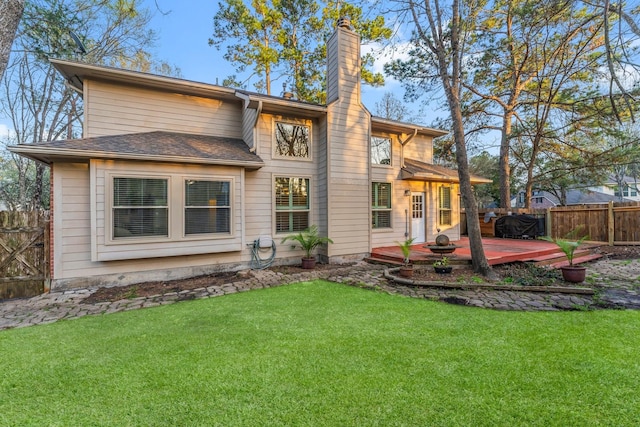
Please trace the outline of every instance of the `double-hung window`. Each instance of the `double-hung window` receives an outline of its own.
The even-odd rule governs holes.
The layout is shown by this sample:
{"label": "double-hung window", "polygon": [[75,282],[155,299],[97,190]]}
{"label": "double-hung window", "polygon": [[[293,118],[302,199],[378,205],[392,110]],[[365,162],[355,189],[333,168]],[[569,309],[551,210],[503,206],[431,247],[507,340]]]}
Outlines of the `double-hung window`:
{"label": "double-hung window", "polygon": [[310,127],[306,125],[275,121],[275,157],[282,157],[303,158],[310,159]]}
{"label": "double-hung window", "polygon": [[231,227],[231,212],[230,191],[231,185],[230,181],[218,181],[196,180],[186,179],[184,185],[185,204],[184,219],[185,235],[202,234],[226,234],[230,233]]}
{"label": "double-hung window", "polygon": [[391,183],[373,182],[372,185],[372,228],[391,228]]}
{"label": "double-hung window", "polygon": [[451,187],[447,186],[440,186],[438,191],[439,195],[439,201],[438,205],[439,211],[439,225],[447,226],[448,225],[452,225],[452,214],[451,191]]}
{"label": "double-hung window", "polygon": [[275,177],[275,204],[276,232],[282,233],[300,231],[304,230],[309,227],[309,214],[310,210],[309,199],[309,179],[298,177]]}
{"label": "double-hung window", "polygon": [[161,178],[113,177],[113,202],[112,206],[113,234],[114,239],[130,237],[167,237],[169,212],[168,199],[168,179]]}

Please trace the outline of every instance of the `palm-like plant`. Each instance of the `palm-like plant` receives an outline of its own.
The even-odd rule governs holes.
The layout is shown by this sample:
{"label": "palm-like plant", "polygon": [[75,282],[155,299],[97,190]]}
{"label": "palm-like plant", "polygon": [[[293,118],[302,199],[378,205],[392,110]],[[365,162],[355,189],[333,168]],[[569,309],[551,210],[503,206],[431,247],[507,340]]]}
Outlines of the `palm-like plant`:
{"label": "palm-like plant", "polygon": [[289,241],[294,241],[298,243],[301,248],[305,251],[305,258],[312,258],[311,254],[316,247],[323,244],[334,243],[329,237],[322,237],[318,235],[318,228],[315,224],[295,235],[286,236],[282,239],[282,243]]}
{"label": "palm-like plant", "polygon": [[405,265],[408,265],[410,261],[411,244],[412,244],[415,239],[416,238],[410,238],[408,239],[407,239],[403,242],[396,242],[400,248],[402,252],[403,256],[403,261]]}
{"label": "palm-like plant", "polygon": [[548,241],[556,244],[559,248],[565,255],[569,263],[569,267],[573,267],[573,262],[575,250],[588,238],[588,236],[584,236],[576,240],[571,238],[577,235],[581,227],[573,230],[567,234],[567,238],[563,239],[559,238],[553,238],[546,236],[541,237],[542,240]]}

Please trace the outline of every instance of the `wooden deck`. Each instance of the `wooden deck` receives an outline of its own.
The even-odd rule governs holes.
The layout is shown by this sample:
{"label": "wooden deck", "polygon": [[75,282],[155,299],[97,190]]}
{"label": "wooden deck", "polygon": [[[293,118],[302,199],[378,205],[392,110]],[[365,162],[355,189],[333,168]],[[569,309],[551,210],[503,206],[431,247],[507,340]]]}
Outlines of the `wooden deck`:
{"label": "wooden deck", "polygon": [[[564,256],[555,243],[531,239],[514,239],[483,237],[482,242],[486,256],[490,265],[495,265],[516,262],[531,262],[555,266],[563,261]],[[374,248],[371,255],[371,261],[377,260],[393,264],[400,264],[403,260],[401,249],[397,246]],[[410,257],[411,262],[415,264],[428,264],[441,257],[431,252],[426,246],[436,244],[430,242],[413,245]],[[471,255],[468,237],[463,237],[458,241],[449,242],[459,247],[453,253],[446,255],[452,263],[462,264],[471,262]],[[574,259],[575,264],[596,258],[585,259],[591,254],[591,249],[599,245],[582,244],[576,253]]]}

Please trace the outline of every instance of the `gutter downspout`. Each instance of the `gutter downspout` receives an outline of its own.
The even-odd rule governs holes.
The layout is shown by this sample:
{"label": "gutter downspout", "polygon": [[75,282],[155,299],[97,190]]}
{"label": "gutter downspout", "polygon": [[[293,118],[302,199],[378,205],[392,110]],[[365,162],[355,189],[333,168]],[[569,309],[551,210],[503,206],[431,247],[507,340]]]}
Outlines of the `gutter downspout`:
{"label": "gutter downspout", "polygon": [[255,120],[253,124],[254,143],[252,149],[251,147],[249,151],[252,153],[256,153],[257,151],[259,141],[257,129],[258,121],[262,112],[263,106],[263,101],[261,100],[259,101],[258,102],[258,106],[256,110],[256,115]]}
{"label": "gutter downspout", "polygon": [[404,149],[405,145],[409,143],[417,134],[419,129],[415,128],[414,127],[414,132],[407,137],[403,142],[403,140],[399,138],[399,141],[401,145],[401,168],[404,168],[405,164],[404,163]]}

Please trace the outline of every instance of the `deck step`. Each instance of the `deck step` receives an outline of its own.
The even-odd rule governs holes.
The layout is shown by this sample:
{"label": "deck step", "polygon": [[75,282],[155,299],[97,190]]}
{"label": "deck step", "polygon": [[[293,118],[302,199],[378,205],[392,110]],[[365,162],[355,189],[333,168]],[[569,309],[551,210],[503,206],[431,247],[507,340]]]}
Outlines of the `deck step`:
{"label": "deck step", "polygon": [[[529,260],[539,266],[555,264],[567,260],[567,259],[564,253],[560,251],[556,251],[556,252],[548,254],[535,257]],[[584,256],[587,256],[591,254],[591,250],[579,250],[574,252],[574,259]]]}
{"label": "deck step", "polygon": [[373,255],[370,257],[364,258],[364,261],[371,264],[385,265],[395,267],[403,266],[403,262],[392,258],[383,256]]}
{"label": "deck step", "polygon": [[[585,255],[578,257],[574,257],[573,262],[574,265],[579,265],[579,264],[591,261],[602,258],[601,254],[590,253],[592,254]],[[568,260],[564,260],[547,265],[552,268],[558,268],[570,265],[569,264]]]}

